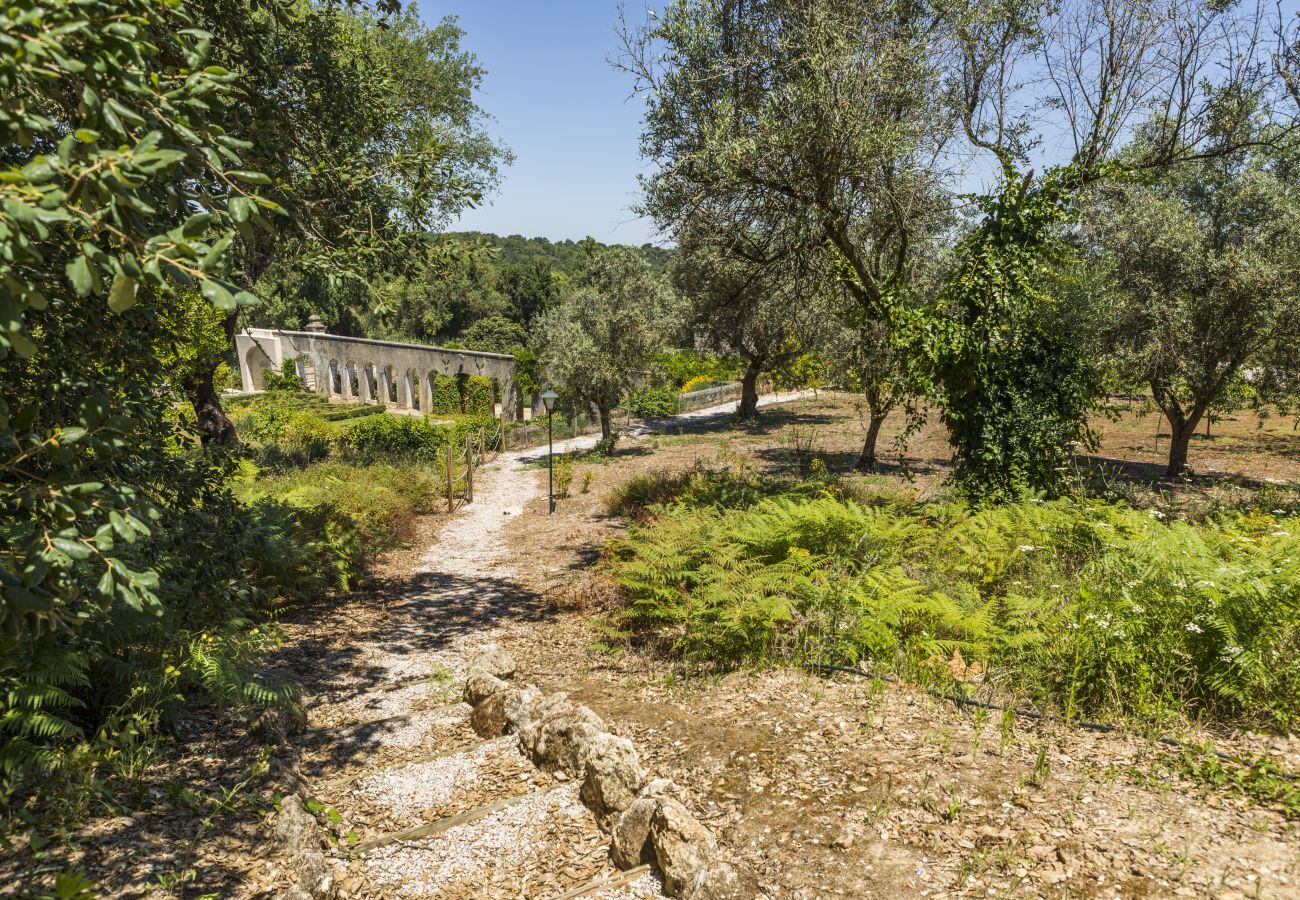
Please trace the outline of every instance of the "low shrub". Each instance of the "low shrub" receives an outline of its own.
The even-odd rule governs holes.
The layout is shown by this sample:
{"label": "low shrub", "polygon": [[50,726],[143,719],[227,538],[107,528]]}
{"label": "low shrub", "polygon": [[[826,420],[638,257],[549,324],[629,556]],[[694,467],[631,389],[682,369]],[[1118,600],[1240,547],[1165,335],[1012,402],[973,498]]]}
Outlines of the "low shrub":
{"label": "low shrub", "polygon": [[424,412],[442,415],[451,415],[458,414],[461,410],[461,399],[456,377],[447,375],[433,374],[430,386],[431,400],[430,409]]}
{"label": "low shrub", "polygon": [[657,355],[654,361],[654,369],[659,372],[674,386],[680,388],[695,378],[705,377],[725,382],[739,379],[744,367],[738,358],[709,354],[702,354],[694,350],[679,349],[666,351]]}
{"label": "low shrub", "polygon": [[725,383],[727,383],[709,375],[700,375],[692,378],[681,386],[679,393],[684,394],[720,386]]}
{"label": "low shrub", "polygon": [[629,393],[626,403],[626,407],[632,416],[645,419],[665,417],[678,413],[679,403],[677,391],[671,388],[644,388]]}
{"label": "low shrub", "polygon": [[853,664],[863,660],[917,677],[931,677],[937,663],[956,657],[979,662],[997,683],[1026,701],[1070,715],[1129,717],[1152,721],[1191,715],[1288,729],[1300,724],[1300,522],[1257,513],[1198,524],[1166,521],[1123,505],[1067,500],[974,511],[962,505],[915,505],[888,498],[873,504],[822,496],[775,496],[753,502],[754,486],[717,473],[694,471],[681,476],[640,476],[614,493],[616,509],[656,511],[657,517],[612,547],[609,568],[627,594],[622,623],[643,631],[664,629],[684,657],[715,665],[776,661]]}
{"label": "low shrub", "polygon": [[489,416],[493,414],[496,397],[495,392],[496,388],[495,384],[491,379],[481,376],[470,376],[464,380],[460,411],[465,415],[482,416]]}
{"label": "low shrub", "polygon": [[574,475],[576,463],[573,458],[566,454],[556,456],[553,465],[553,481],[554,493],[557,498],[568,498],[570,489]]}
{"label": "low shrub", "polygon": [[420,416],[383,415],[363,418],[347,424],[344,433],[344,440],[349,448],[365,453],[431,460],[436,459],[439,453],[447,444],[451,434],[451,429]]}
{"label": "low shrub", "polygon": [[254,514],[256,551],[251,555],[252,575],[259,585],[290,603],[318,600],[333,590],[346,590],[365,569],[368,559],[401,541],[415,516],[431,509],[441,485],[435,470],[421,467],[386,465],[357,465],[327,461],[289,472],[242,479],[236,486],[236,495]]}

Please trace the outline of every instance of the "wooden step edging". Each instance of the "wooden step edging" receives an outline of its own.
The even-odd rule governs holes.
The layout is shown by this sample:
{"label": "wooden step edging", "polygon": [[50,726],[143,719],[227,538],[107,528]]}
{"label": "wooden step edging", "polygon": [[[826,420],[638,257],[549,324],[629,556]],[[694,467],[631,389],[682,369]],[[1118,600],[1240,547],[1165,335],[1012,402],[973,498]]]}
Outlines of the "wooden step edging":
{"label": "wooden step edging", "polygon": [[348,854],[340,854],[340,858],[355,858],[367,852],[392,843],[402,842],[438,836],[455,827],[475,821],[496,812],[551,792],[565,786],[568,782],[561,782],[531,792],[497,801],[493,803],[397,832],[382,835],[360,843],[349,850]]}
{"label": "wooden step edging", "polygon": [[648,864],[642,864],[619,874],[593,882],[565,893],[557,900],[576,900],[580,898],[589,896],[599,891],[614,889],[625,886],[643,875],[652,871],[652,867]]}

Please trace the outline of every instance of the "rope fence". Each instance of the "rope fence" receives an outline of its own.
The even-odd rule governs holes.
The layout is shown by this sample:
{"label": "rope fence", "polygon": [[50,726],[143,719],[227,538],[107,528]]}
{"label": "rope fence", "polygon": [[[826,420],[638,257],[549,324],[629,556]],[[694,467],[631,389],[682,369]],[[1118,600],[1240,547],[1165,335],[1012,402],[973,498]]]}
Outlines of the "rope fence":
{"label": "rope fence", "polygon": [[465,435],[463,446],[458,442],[449,442],[445,449],[446,489],[447,508],[449,513],[454,512],[458,499],[468,504],[473,502],[475,469],[496,459],[502,450],[504,431],[502,423],[498,421],[490,431],[482,425],[477,432]]}

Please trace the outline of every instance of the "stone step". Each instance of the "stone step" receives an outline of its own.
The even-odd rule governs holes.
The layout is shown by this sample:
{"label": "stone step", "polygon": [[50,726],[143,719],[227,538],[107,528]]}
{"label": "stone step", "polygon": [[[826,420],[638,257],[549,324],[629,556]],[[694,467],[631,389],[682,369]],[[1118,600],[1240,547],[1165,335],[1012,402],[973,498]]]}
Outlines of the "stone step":
{"label": "stone step", "polygon": [[328,729],[310,730],[293,739],[300,751],[299,772],[311,783],[324,779],[335,779],[377,768],[426,758],[442,752],[458,749],[479,741],[469,724],[470,706],[461,703]]}
{"label": "stone step", "polygon": [[335,862],[339,884],[352,897],[414,897],[557,900],[576,890],[589,888],[608,900],[663,897],[653,879],[605,887],[601,884],[620,875],[609,859],[607,838],[601,833],[589,811],[579,802],[577,785],[566,783],[543,789],[358,846],[356,857]]}
{"label": "stone step", "polygon": [[508,736],[477,744],[458,752],[441,754],[435,758],[372,771],[341,784],[337,782],[318,785],[314,791],[317,798],[340,813],[339,833],[354,833],[363,844],[385,834],[402,833],[423,824],[448,819],[464,811],[479,809],[557,784],[554,777],[536,768],[519,750],[516,738]]}

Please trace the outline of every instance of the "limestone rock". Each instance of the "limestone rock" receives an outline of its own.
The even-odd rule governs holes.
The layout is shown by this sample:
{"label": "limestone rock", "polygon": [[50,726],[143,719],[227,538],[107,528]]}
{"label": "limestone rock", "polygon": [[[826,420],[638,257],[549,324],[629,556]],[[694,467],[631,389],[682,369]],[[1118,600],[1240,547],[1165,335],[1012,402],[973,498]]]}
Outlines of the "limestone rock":
{"label": "limestone rock", "polygon": [[693,886],[716,852],[716,842],[712,834],[686,810],[683,805],[673,799],[660,799],[651,820],[651,837],[658,866],[663,874],[665,887],[672,896],[683,896]]}
{"label": "limestone rock", "polygon": [[521,688],[509,688],[504,693],[503,707],[505,719],[510,731],[518,733],[533,721],[536,709],[543,698],[541,691],[533,685],[526,685]]}
{"label": "limestone rock", "polygon": [[656,798],[669,796],[670,791],[675,787],[675,783],[671,779],[665,778],[658,778],[646,783],[640,793],[644,797]]}
{"label": "limestone rock", "polygon": [[501,679],[506,680],[512,679],[516,672],[516,665],[512,656],[506,651],[494,644],[487,644],[480,648],[470,657],[467,672],[482,671]]}
{"label": "limestone rock", "polygon": [[535,720],[519,733],[521,745],[531,756],[535,764],[550,771],[560,770],[576,778],[582,777],[588,746],[595,737],[604,731],[604,722],[587,707],[569,705],[567,698],[557,701],[552,696],[537,706]]}
{"label": "limestone rock", "polygon": [[471,727],[478,736],[485,738],[494,738],[503,735],[506,729],[505,705],[507,692],[501,691],[492,695],[475,707],[470,716],[469,721]]}
{"label": "limestone rock", "polygon": [[685,895],[690,900],[741,900],[753,896],[753,891],[747,891],[735,869],[727,862],[713,862],[699,872]]}
{"label": "limestone rock", "polygon": [[312,898],[330,897],[333,889],[333,880],[322,849],[319,825],[296,793],[283,798],[274,828],[274,837],[281,846],[289,868],[296,877],[299,889]]}
{"label": "limestone rock", "polygon": [[507,683],[488,673],[480,671],[475,671],[470,673],[466,681],[464,691],[464,698],[471,706],[476,706],[491,696],[507,689]]}
{"label": "limestone rock", "polygon": [[645,780],[645,773],[640,764],[634,745],[628,739],[601,732],[590,740],[586,748],[584,772],[580,792],[581,800],[595,815],[602,827],[608,829],[614,816],[626,809],[632,804]]}
{"label": "limestone rock", "polygon": [[644,863],[653,863],[655,859],[654,848],[650,840],[651,821],[658,804],[655,799],[644,797],[634,801],[618,817],[612,830],[611,843],[611,857],[615,865],[624,870],[633,868]]}

